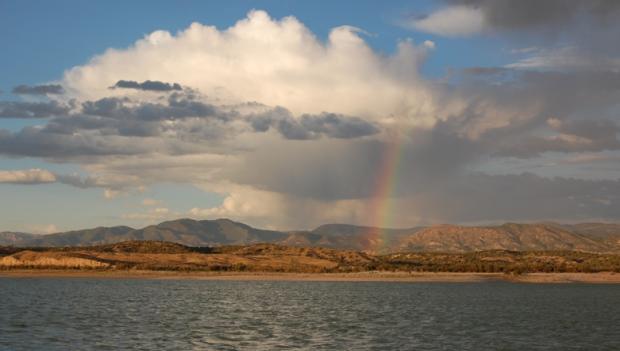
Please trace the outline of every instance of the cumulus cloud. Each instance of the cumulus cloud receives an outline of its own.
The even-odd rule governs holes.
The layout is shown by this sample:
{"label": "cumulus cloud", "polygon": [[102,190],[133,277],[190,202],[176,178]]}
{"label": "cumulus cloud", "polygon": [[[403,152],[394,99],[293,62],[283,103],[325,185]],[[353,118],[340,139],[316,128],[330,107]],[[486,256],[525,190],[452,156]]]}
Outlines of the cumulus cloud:
{"label": "cumulus cloud", "polygon": [[395,114],[419,124],[433,123],[431,89],[419,77],[417,68],[424,60],[429,48],[404,39],[393,56],[386,56],[375,53],[360,36],[356,28],[345,26],[334,28],[324,44],[293,16],[276,21],[263,11],[251,11],[247,18],[222,31],[212,26],[194,23],[187,29],[174,34],[164,31],[153,32],[126,49],[108,51],[94,58],[86,65],[75,67],[67,71],[62,81],[70,96],[84,100],[96,100],[113,95],[122,95],[126,89],[106,89],[120,80],[146,81],[152,77],[200,90],[204,94],[228,103],[242,103],[254,101],[270,106],[284,106],[294,114],[319,114],[325,111],[368,119],[381,119]]}
{"label": "cumulus cloud", "polygon": [[167,91],[179,91],[183,88],[177,83],[168,83],[159,81],[155,81],[147,80],[141,83],[135,81],[125,80],[119,80],[111,87],[112,89],[117,88],[135,89],[139,90],[160,92]]}
{"label": "cumulus cloud", "polygon": [[62,86],[57,84],[49,84],[47,85],[37,85],[33,86],[25,85],[19,85],[13,88],[12,93],[19,95],[54,95],[63,94],[64,90]]}
{"label": "cumulus cloud", "polygon": [[0,171],[0,183],[21,184],[39,184],[52,183],[56,181],[56,176],[52,173],[46,170],[40,169],[31,169],[27,170],[4,170]]}

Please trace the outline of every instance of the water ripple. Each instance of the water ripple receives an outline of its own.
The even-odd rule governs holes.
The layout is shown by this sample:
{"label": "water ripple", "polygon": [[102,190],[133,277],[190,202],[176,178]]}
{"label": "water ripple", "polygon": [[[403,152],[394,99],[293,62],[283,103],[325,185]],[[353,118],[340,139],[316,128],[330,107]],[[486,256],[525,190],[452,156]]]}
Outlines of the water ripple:
{"label": "water ripple", "polygon": [[24,279],[0,278],[0,350],[114,350],[123,349],[146,350],[488,350],[620,350],[620,285],[550,285],[497,283],[413,283],[341,282],[139,280],[74,279]]}

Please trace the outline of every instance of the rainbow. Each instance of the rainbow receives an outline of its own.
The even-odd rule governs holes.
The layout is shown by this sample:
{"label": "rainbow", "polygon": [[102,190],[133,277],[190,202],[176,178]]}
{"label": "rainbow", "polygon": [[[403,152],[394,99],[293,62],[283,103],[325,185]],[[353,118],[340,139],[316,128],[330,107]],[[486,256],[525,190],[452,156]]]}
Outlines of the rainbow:
{"label": "rainbow", "polygon": [[398,177],[403,147],[402,148],[401,134],[399,131],[395,131],[384,148],[375,182],[374,190],[368,207],[367,214],[370,219],[370,227],[366,235],[366,251],[370,251],[375,252],[379,251],[389,243],[390,239],[388,234],[385,229],[393,226],[394,209],[392,200],[398,183]]}

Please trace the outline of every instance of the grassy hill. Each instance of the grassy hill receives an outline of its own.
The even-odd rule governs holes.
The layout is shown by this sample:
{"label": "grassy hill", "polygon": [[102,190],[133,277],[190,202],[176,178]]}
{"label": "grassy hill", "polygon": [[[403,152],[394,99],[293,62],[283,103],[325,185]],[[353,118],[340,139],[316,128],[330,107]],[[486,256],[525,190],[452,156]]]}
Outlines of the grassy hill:
{"label": "grassy hill", "polygon": [[41,248],[12,248],[0,247],[0,270],[29,269],[161,270],[172,271],[212,271],[285,272],[308,273],[386,271],[415,272],[487,272],[516,274],[538,272],[620,272],[620,254],[602,254],[568,251],[544,251],[522,252],[498,250],[464,253],[400,253],[385,255],[374,255],[357,251],[307,247],[292,247],[270,244],[256,244],[244,246],[190,247],[178,244],[158,241],[129,241],[119,243],[85,247]]}

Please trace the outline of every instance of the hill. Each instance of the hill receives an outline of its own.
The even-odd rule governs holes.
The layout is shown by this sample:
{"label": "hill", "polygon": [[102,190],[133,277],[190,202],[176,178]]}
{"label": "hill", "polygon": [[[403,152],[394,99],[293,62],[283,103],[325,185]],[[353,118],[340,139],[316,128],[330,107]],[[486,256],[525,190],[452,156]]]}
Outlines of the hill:
{"label": "hill", "polygon": [[620,245],[609,240],[611,234],[593,230],[587,233],[583,231],[569,231],[571,227],[566,228],[552,224],[524,224],[508,223],[500,226],[472,227],[449,225],[436,226],[423,229],[402,241],[395,251],[452,252],[466,252],[490,250],[532,251],[561,250],[596,252],[611,252],[620,250]]}
{"label": "hill", "polygon": [[127,241],[166,241],[194,247],[214,247],[226,245],[246,245],[260,243],[268,243],[293,247],[319,247],[343,250],[350,250],[381,254],[400,252],[450,252],[457,253],[496,250],[525,251],[545,251],[562,250],[592,252],[620,252],[620,224],[592,223],[565,225],[552,223],[524,224],[508,223],[497,226],[470,226],[442,225],[401,229],[387,229],[341,224],[327,224],[310,231],[292,231],[288,232],[258,229],[229,219],[205,220],[179,219],[137,229],[125,226],[103,227],[44,235],[5,232],[0,234],[0,245],[24,247],[48,247],[104,245]]}
{"label": "hill", "polygon": [[388,243],[383,243],[380,247],[391,247],[395,245],[406,236],[414,234],[418,230],[417,228],[407,229],[388,229],[340,224],[323,225],[310,232],[299,231],[297,232],[289,232],[286,238],[276,243],[288,246],[302,246],[325,247],[337,249],[342,249],[362,251],[374,251],[370,249],[378,246],[376,242],[378,237],[378,232],[385,233],[382,240],[388,239]]}
{"label": "hill", "polygon": [[335,273],[381,271],[420,272],[455,272],[520,273],[547,272],[620,272],[620,254],[602,254],[567,251],[551,251],[519,252],[502,250],[462,253],[401,253],[385,255],[373,255],[357,251],[314,248],[289,247],[272,244],[256,244],[244,246],[223,246],[215,248],[189,247],[178,244],[158,241],[129,241],[120,243],[87,247],[41,248],[29,248],[5,250],[0,246],[0,270],[29,269],[131,270],[202,271],[292,272],[299,273]]}
{"label": "hill", "polygon": [[351,270],[367,266],[378,259],[361,252],[320,248],[308,248],[288,247],[271,244],[257,244],[246,246],[225,246],[217,248],[199,248],[189,247],[178,244],[158,241],[129,241],[120,243],[87,247],[41,248],[14,249],[10,252],[0,247],[0,269],[117,269],[169,270],[236,271],[306,272],[326,272],[336,270]]}
{"label": "hill", "polygon": [[9,245],[18,246],[24,243],[29,242],[34,239],[38,237],[37,235],[25,233],[15,232],[0,232],[0,245]]}
{"label": "hill", "polygon": [[225,219],[199,221],[188,219],[178,219],[180,220],[168,221],[138,229],[124,226],[110,227],[103,227],[38,236],[12,244],[18,246],[35,246],[42,247],[65,246],[83,246],[107,244],[131,240],[148,240],[173,242],[193,246],[210,246],[244,244],[263,242],[273,242],[284,239],[288,234],[281,232],[257,229],[244,224]]}

